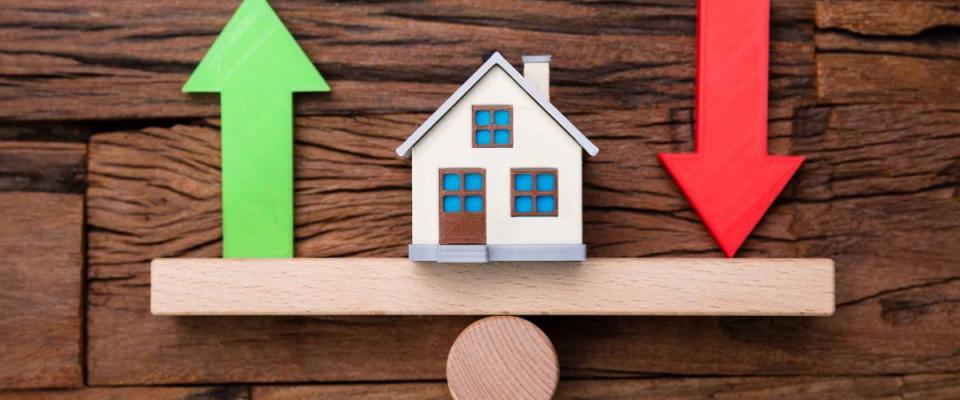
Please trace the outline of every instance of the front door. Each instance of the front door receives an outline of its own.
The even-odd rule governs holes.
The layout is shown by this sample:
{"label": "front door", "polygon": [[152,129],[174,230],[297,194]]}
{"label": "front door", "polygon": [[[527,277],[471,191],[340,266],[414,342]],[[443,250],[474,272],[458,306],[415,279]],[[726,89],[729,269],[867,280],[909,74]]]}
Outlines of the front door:
{"label": "front door", "polygon": [[485,192],[485,169],[467,169],[440,169],[439,174],[439,200],[440,204],[439,227],[440,244],[486,244],[485,215],[486,211]]}

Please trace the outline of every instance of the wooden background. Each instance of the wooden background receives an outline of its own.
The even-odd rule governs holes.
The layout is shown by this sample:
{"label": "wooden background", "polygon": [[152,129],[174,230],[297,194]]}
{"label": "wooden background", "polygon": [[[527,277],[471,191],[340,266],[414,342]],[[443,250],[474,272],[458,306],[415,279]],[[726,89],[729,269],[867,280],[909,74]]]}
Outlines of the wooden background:
{"label": "wooden background", "polygon": [[[445,399],[444,360],[453,339],[474,318],[159,318],[148,314],[148,262],[155,257],[219,256],[218,97],[184,95],[178,90],[237,5],[238,1],[120,0],[0,0],[0,297],[0,399]],[[831,257],[837,262],[838,313],[828,318],[532,318],[555,342],[563,368],[559,399],[716,398],[960,398],[960,0],[773,0],[770,152],[808,156],[808,161],[742,250],[745,257]],[[553,54],[554,103],[603,150],[585,165],[585,235],[592,257],[718,257],[720,252],[654,156],[660,152],[691,152],[696,12],[694,0],[593,1],[487,1],[397,2],[274,0],[274,6],[333,87],[333,93],[299,96],[297,126],[297,252],[299,256],[403,256],[410,237],[409,165],[392,150],[480,64],[483,53],[497,48],[517,65],[523,52]]]}

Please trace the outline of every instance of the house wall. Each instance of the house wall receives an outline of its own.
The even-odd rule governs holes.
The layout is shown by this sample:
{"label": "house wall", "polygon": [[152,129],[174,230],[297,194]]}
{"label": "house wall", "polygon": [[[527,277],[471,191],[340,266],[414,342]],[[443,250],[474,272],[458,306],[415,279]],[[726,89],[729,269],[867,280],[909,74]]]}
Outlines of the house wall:
{"label": "house wall", "polygon": [[[459,103],[450,110],[412,150],[413,168],[413,244],[439,244],[439,187],[438,170],[442,168],[486,168],[486,224],[488,244],[582,244],[582,148],[531,98],[499,67],[493,67]],[[558,217],[511,217],[511,179],[510,172],[511,168],[558,168]],[[476,104],[511,104],[514,111],[514,148],[472,148],[472,106]]]}

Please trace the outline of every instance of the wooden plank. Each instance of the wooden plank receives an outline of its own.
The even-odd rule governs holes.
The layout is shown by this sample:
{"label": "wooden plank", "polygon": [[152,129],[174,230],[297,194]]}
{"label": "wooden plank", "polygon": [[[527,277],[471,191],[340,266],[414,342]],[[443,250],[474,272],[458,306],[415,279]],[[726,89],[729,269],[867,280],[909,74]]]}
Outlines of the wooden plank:
{"label": "wooden plank", "polygon": [[[954,105],[873,105],[771,110],[770,153],[808,155],[808,161],[742,249],[744,257],[833,258],[837,267],[837,313],[831,318],[659,318],[565,317],[533,318],[557,345],[563,376],[570,378],[634,377],[652,374],[807,375],[896,374],[960,370],[960,322],[953,299],[960,298],[956,267],[960,262],[960,207],[955,186],[960,178],[960,113]],[[93,135],[89,187],[89,381],[95,384],[413,380],[443,380],[445,355],[454,339],[473,319],[466,317],[299,318],[156,318],[149,311],[149,261],[158,257],[219,257],[218,133],[214,127],[199,125]],[[426,115],[301,117],[297,132],[297,254],[301,257],[403,257],[409,240],[409,166],[390,152]],[[693,151],[690,111],[652,108],[629,112],[605,111],[570,116],[603,151],[585,162],[585,237],[592,257],[719,257],[715,244],[656,160],[656,153]]]}
{"label": "wooden plank", "polygon": [[0,316],[0,335],[3,351],[0,351],[0,389],[55,387],[75,387],[83,384],[81,361],[81,342],[82,328],[81,313],[83,250],[83,199],[81,195],[34,193],[0,193],[0,252],[6,259],[0,266]]}
{"label": "wooden plank", "polygon": [[[882,376],[874,377],[792,377],[674,378],[595,380],[562,380],[554,400],[578,399],[611,400],[629,399],[640,400],[675,399],[679,400],[710,399],[757,399],[786,398],[798,400],[855,400],[903,398],[942,399],[954,399],[960,396],[960,374],[939,374],[933,375]],[[395,384],[304,385],[284,386],[259,386],[253,388],[253,400],[337,400],[342,399],[393,400],[447,400],[451,398],[445,383],[401,383]]]}
{"label": "wooden plank", "polygon": [[580,315],[753,315],[828,316],[834,312],[834,280],[833,261],[824,259],[639,259],[593,258],[581,263],[502,263],[459,265],[419,263],[393,258],[334,258],[326,259],[248,260],[226,259],[156,259],[151,265],[151,309],[154,315]]}
{"label": "wooden plank", "polygon": [[297,385],[275,386],[256,386],[252,388],[252,399],[257,400],[333,400],[356,399],[379,400],[448,400],[452,398],[446,383],[440,382],[438,383],[388,383],[366,384]]}
{"label": "wooden plank", "polygon": [[228,387],[139,387],[117,388],[86,388],[71,390],[28,391],[0,392],[0,400],[250,400],[249,389],[241,386],[230,386]]}
{"label": "wooden plank", "polygon": [[960,61],[952,58],[942,57],[931,59],[916,58],[882,54],[823,54],[817,57],[818,85],[818,94],[821,101],[830,103],[899,102],[931,103],[935,102],[954,103],[960,96],[960,87],[954,83],[960,80]]}
{"label": "wooden plank", "polygon": [[818,98],[821,102],[838,103],[882,103],[897,102],[920,103],[956,103],[960,95],[960,86],[955,84],[960,77],[960,41],[944,29],[960,26],[960,14],[955,1],[882,1],[820,0],[817,9],[817,26],[826,29],[815,34],[817,53],[817,84]]}
{"label": "wooden plank", "polygon": [[960,11],[955,0],[913,0],[909,1],[887,0],[816,0],[816,19],[817,27],[823,29],[842,29],[864,35],[893,36],[907,36],[920,34],[928,30],[944,27],[960,27]]}
{"label": "wooden plank", "polygon": [[86,143],[31,142],[0,142],[0,191],[61,192],[80,193],[84,191],[86,172]]}
{"label": "wooden plank", "polygon": [[[838,302],[841,306],[896,293],[909,287],[951,282],[958,274],[951,266],[960,263],[960,251],[950,243],[960,242],[960,205],[957,201],[956,183],[960,178],[957,162],[960,157],[960,107],[953,105],[861,105],[811,110],[797,122],[800,139],[792,151],[810,156],[787,201],[796,202],[797,213],[790,221],[789,228],[778,228],[768,218],[767,230],[759,235],[775,240],[787,240],[781,246],[798,248],[801,254],[817,254],[834,258],[838,266],[838,274],[851,277],[838,279]],[[932,290],[949,298],[954,296],[944,287]]]}
{"label": "wooden plank", "polygon": [[[431,112],[475,70],[486,52],[497,48],[516,64],[524,53],[554,53],[554,103],[566,113],[588,112],[597,109],[632,110],[652,105],[689,107],[693,100],[696,2],[679,0],[624,5],[604,2],[537,2],[535,8],[525,1],[499,0],[479,4],[468,0],[423,2],[351,2],[325,3],[277,0],[273,5],[334,89],[330,95],[303,95],[298,105],[300,114],[320,115],[364,113]],[[37,0],[27,6],[11,4],[0,17],[0,33],[5,39],[0,57],[0,118],[22,120],[56,120],[209,117],[218,115],[217,96],[188,96],[179,89],[237,6],[238,0],[208,3],[163,1],[144,8],[138,0],[99,1],[83,0],[66,5],[56,0]],[[774,100],[787,103],[808,102],[813,98],[812,0],[778,0],[773,2],[772,87]]]}

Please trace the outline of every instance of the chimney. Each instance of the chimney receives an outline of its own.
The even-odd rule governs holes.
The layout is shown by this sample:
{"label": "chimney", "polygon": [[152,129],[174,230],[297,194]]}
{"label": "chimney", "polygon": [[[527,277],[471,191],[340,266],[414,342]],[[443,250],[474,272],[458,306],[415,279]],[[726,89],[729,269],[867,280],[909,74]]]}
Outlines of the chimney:
{"label": "chimney", "polygon": [[550,69],[551,55],[523,55],[524,71],[524,75],[527,81],[548,101],[550,100]]}

